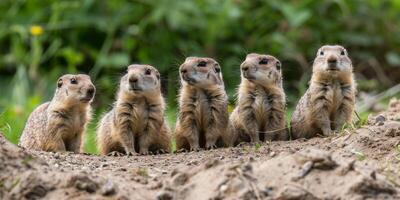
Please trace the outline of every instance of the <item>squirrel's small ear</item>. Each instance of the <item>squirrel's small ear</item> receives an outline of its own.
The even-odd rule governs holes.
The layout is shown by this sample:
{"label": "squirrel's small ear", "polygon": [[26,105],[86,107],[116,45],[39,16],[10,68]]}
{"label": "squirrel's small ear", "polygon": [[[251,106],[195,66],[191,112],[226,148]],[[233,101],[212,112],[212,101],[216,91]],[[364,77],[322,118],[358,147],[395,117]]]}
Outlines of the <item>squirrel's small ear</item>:
{"label": "squirrel's small ear", "polygon": [[60,78],[57,83],[57,87],[60,88],[63,84],[63,80]]}
{"label": "squirrel's small ear", "polygon": [[215,64],[214,69],[214,70],[216,73],[220,73],[221,69],[219,65],[220,64]]}
{"label": "squirrel's small ear", "polygon": [[280,61],[277,61],[276,64],[277,71],[278,69],[280,72],[281,68],[282,65]]}

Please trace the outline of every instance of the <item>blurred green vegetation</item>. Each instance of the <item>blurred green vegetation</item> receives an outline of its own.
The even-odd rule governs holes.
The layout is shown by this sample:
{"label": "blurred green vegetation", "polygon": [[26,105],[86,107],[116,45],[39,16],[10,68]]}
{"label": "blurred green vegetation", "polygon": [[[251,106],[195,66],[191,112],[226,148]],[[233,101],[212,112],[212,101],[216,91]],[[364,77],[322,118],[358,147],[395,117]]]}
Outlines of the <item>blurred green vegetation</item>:
{"label": "blurred green vegetation", "polygon": [[172,128],[175,120],[176,93],[179,86],[177,69],[186,56],[194,55],[212,57],[220,62],[228,93],[233,104],[235,89],[240,80],[239,66],[247,53],[254,52],[271,54],[279,58],[283,63],[284,83],[288,98],[288,105],[290,111],[300,95],[305,91],[310,75],[312,60],[318,48],[324,44],[341,44],[347,48],[353,61],[358,81],[358,90],[370,93],[383,91],[389,87],[400,82],[400,0],[328,0],[324,1],[298,0],[281,1],[277,0],[254,1],[234,0],[191,0],[186,1],[164,0],[118,0],[106,1],[84,0],[1,0],[0,8],[0,128],[10,140],[16,143],[29,113],[39,104],[50,99],[54,91],[57,78],[65,73],[89,73],[97,86],[97,95],[94,103],[95,117],[89,128],[87,152],[95,152],[94,139],[94,131],[97,120],[101,113],[109,108],[113,100],[119,78],[125,71],[127,65],[131,63],[146,63],[157,67],[162,74],[164,91],[169,107],[167,114]]}

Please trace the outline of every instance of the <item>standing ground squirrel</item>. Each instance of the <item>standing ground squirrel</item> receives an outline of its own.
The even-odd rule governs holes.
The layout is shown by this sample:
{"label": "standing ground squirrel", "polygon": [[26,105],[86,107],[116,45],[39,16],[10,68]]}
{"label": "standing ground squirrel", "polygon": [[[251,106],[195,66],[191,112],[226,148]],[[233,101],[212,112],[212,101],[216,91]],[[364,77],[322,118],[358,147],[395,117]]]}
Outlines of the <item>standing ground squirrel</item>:
{"label": "standing ground squirrel", "polygon": [[111,111],[104,115],[98,126],[97,135],[97,142],[100,153],[104,155],[113,152],[125,153],[132,156],[136,152],[143,154],[148,154],[149,152],[164,151],[170,152],[170,130],[164,117],[165,107],[165,103],[161,93],[160,80],[160,74],[157,69],[149,65],[141,65],[136,64],[128,66],[127,73],[121,79],[116,101]]}
{"label": "standing ground squirrel", "polygon": [[20,139],[19,145],[27,149],[50,151],[72,151],[76,153],[83,152],[84,140],[84,134],[86,125],[90,120],[91,115],[90,111],[91,109],[90,104],[95,94],[95,88],[91,81],[90,76],[81,74],[77,75],[66,74],[59,78],[54,96],[52,100],[41,105],[34,110],[29,117]]}
{"label": "standing ground squirrel", "polygon": [[227,136],[228,118],[228,114],[227,107],[228,97],[225,91],[220,65],[214,60],[210,58],[188,57],[180,67],[180,76],[182,85],[179,96],[179,112],[175,132],[177,150],[183,149],[198,150],[201,148],[211,149],[216,147],[217,141],[225,142],[229,136]]}
{"label": "standing ground squirrel", "polygon": [[337,45],[333,46],[327,45],[319,49],[313,65],[313,72],[309,88],[300,100],[292,117],[291,125],[292,135],[293,139],[302,138],[310,138],[320,134],[327,136],[331,135],[333,131],[340,130],[345,123],[351,123],[355,102],[356,85],[354,79],[352,63],[345,48]]}
{"label": "standing ground squirrel", "polygon": [[282,84],[281,62],[273,56],[252,53],[247,55],[245,60],[241,65],[241,82],[239,86],[237,98],[237,105],[231,115],[230,119],[231,125],[230,130],[234,135],[232,143],[237,144],[241,142],[251,142],[255,143],[260,141],[281,139],[282,140],[287,139],[287,132],[285,118],[285,110],[286,102],[285,95]]}

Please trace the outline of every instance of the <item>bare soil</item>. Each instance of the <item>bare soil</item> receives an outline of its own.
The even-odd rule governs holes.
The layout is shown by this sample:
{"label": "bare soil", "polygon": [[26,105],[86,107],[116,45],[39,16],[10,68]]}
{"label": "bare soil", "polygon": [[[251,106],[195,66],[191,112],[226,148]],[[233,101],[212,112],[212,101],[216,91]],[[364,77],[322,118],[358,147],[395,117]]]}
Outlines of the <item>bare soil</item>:
{"label": "bare soil", "polygon": [[237,147],[195,152],[143,156],[117,157],[64,153],[38,152],[26,151],[8,142],[0,134],[0,199],[145,199],[283,199],[400,199],[400,101],[392,101],[387,111],[369,118],[368,124],[358,129],[347,129],[342,134],[326,138],[315,138],[308,140],[265,142],[261,146],[248,144]]}

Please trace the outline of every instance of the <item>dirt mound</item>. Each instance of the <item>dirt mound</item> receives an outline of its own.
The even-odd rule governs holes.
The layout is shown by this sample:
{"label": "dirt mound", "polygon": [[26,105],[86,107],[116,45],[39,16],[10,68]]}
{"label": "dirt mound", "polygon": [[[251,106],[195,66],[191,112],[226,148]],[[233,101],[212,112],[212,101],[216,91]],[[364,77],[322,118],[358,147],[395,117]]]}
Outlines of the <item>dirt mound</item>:
{"label": "dirt mound", "polygon": [[383,175],[358,163],[353,159],[346,159],[342,160],[335,158],[327,151],[311,148],[289,155],[282,155],[263,162],[248,162],[241,164],[226,165],[216,160],[205,164],[197,168],[184,170],[175,174],[160,194],[178,199],[358,199],[356,198],[388,199],[397,197],[399,191],[392,184],[387,181]]}
{"label": "dirt mound", "polygon": [[26,151],[8,142],[0,134],[0,199],[67,199],[71,198],[80,199],[207,199],[400,199],[400,101],[392,100],[387,111],[368,118],[368,124],[358,129],[348,129],[339,135],[326,138],[315,138],[308,140],[266,142],[262,146],[244,145],[239,147],[197,152],[143,156],[121,157],[111,157],[81,154],[37,152]]}
{"label": "dirt mound", "polygon": [[[101,174],[89,173],[85,170],[84,163],[79,163],[81,170],[68,170],[66,166],[73,164],[79,164],[74,159],[77,157],[86,157],[83,155],[75,155],[70,153],[58,154],[60,153],[30,152],[28,153],[16,146],[7,142],[0,132],[0,199],[54,199],[62,197],[63,199],[76,198],[86,199],[89,197],[96,199],[106,198],[111,196],[115,196],[118,190],[117,182],[112,182],[119,180],[116,178],[112,181],[106,177],[100,176]],[[122,187],[134,187],[136,183],[126,183],[120,182]],[[135,191],[135,195],[140,199],[141,191]],[[122,194],[117,198],[125,199],[129,199]],[[150,192],[144,192],[142,196],[146,196]],[[49,157],[41,157],[44,154]]]}

